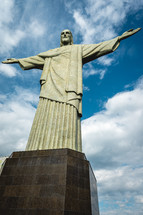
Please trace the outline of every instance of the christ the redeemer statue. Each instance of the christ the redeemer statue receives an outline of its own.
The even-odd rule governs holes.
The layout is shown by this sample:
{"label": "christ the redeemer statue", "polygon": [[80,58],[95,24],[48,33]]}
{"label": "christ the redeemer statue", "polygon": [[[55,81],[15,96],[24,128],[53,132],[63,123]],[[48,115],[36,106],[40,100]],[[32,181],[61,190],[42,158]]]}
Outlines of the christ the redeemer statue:
{"label": "christ the redeemer statue", "polygon": [[114,51],[118,48],[120,41],[134,34],[140,30],[139,28],[135,30],[132,29],[113,39],[103,42],[97,44],[83,45],[79,45],[73,44],[73,39],[71,31],[67,30],[62,31],[61,36],[61,40],[60,47],[58,48],[43,52],[35,56],[19,59],[10,58],[2,62],[8,64],[15,63],[19,63],[19,64],[23,70],[35,69],[39,69],[43,70],[40,80],[41,87],[40,98],[27,145],[25,150],[38,150],[47,149],[68,148],[79,151],[82,151],[81,134],[81,124],[80,120],[82,115],[82,65],[102,56],[110,53]]}

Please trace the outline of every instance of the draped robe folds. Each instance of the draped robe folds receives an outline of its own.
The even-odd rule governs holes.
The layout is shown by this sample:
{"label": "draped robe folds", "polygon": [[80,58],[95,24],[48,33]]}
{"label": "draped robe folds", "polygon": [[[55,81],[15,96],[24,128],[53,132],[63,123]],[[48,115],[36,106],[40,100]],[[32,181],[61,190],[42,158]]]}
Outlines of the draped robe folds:
{"label": "draped robe folds", "polygon": [[26,150],[50,149],[59,148],[70,148],[78,151],[82,151],[81,136],[81,126],[80,119],[82,115],[82,65],[99,57],[115,51],[119,45],[119,41],[118,36],[117,38],[97,44],[83,45],[69,45],[58,48],[41,53],[35,56],[21,59],[19,59],[19,63],[22,69],[24,70],[36,68],[43,70],[40,80],[41,86],[40,99],[33,123],[27,145]]}

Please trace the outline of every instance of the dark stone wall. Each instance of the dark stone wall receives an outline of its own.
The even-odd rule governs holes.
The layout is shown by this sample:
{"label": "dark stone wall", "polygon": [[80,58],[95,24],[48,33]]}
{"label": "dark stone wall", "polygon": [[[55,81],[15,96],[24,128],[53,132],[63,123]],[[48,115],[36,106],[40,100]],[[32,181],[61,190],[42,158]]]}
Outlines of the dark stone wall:
{"label": "dark stone wall", "polygon": [[[70,149],[56,149],[52,150],[29,151],[19,152],[15,152],[7,159],[1,174],[0,177],[0,215],[99,215],[97,208],[98,204],[96,183],[96,179],[90,176],[91,172],[89,163],[86,159],[84,154]],[[92,204],[97,206],[93,208]],[[96,211],[93,209],[96,208]]]}

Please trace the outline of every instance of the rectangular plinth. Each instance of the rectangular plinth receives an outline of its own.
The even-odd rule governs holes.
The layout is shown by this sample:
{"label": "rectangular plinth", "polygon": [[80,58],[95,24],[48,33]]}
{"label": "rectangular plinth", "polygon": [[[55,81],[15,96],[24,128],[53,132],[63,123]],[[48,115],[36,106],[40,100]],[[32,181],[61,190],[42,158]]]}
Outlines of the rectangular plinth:
{"label": "rectangular plinth", "polygon": [[86,159],[84,154],[70,149],[54,149],[52,150],[26,151],[22,152],[14,152],[6,161],[0,177],[0,214],[3,215],[65,215],[99,215],[96,181],[88,161]]}

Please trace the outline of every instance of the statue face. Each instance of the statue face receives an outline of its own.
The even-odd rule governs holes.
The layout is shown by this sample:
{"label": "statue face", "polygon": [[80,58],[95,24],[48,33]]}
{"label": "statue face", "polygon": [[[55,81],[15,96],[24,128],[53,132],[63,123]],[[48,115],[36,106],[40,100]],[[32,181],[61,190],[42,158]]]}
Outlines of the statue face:
{"label": "statue face", "polygon": [[70,30],[66,29],[67,30],[63,30],[61,33],[61,41],[63,45],[70,45],[71,43],[71,41],[72,35]]}

